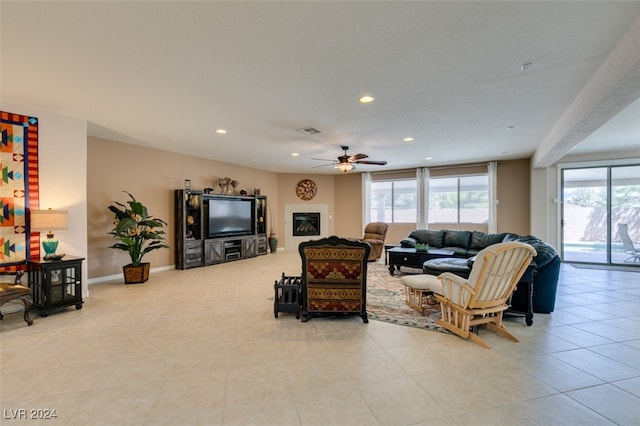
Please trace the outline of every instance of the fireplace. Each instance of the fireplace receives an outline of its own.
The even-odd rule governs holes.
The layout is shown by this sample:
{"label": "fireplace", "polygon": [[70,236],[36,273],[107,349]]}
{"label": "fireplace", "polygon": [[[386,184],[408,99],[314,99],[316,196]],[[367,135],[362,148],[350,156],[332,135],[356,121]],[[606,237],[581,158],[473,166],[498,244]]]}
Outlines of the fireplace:
{"label": "fireplace", "polygon": [[293,212],[293,236],[317,236],[321,235],[320,226],[320,212],[298,212],[300,213]]}

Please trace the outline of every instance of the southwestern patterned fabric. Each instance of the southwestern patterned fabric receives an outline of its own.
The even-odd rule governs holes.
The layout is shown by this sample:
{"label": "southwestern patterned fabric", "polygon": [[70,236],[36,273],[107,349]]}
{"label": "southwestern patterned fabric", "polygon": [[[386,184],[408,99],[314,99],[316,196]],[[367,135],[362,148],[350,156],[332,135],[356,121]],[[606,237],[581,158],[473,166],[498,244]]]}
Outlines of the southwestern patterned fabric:
{"label": "southwestern patterned fabric", "polygon": [[367,323],[366,308],[366,290],[367,260],[370,249],[369,244],[333,237],[301,243],[299,249],[303,265],[302,281],[303,301],[303,322],[307,320],[312,314],[331,315],[346,313],[358,313]]}
{"label": "southwestern patterned fabric", "polygon": [[28,210],[39,208],[38,161],[38,118],[0,111],[0,269],[4,269],[3,265],[19,263],[31,257],[39,257],[39,233],[29,233],[28,218]]}

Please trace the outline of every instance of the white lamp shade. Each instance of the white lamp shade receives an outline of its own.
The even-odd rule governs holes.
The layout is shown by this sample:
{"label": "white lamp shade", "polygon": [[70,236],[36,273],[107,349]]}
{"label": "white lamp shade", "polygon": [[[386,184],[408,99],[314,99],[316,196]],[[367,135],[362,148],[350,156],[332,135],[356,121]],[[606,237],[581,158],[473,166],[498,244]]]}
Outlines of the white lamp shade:
{"label": "white lamp shade", "polygon": [[47,210],[31,210],[31,220],[30,225],[32,231],[66,231],[68,228],[68,211],[49,209]]}

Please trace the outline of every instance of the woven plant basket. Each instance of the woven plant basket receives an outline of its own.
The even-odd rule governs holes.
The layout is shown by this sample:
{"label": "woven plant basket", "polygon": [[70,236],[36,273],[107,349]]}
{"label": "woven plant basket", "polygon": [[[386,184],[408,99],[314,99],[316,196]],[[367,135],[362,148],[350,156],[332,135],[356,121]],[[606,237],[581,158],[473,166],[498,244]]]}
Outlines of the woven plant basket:
{"label": "woven plant basket", "polygon": [[125,284],[137,284],[146,282],[149,278],[150,263],[141,263],[138,267],[131,264],[123,266],[123,271],[125,279]]}

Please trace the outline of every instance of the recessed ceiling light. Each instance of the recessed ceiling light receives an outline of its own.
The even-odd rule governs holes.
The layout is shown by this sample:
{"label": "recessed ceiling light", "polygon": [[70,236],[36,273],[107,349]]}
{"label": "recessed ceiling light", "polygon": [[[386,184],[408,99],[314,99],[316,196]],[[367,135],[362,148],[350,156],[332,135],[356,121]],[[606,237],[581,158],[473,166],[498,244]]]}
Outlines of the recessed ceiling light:
{"label": "recessed ceiling light", "polygon": [[513,125],[509,125],[508,127],[507,125],[507,130],[511,130],[515,128],[514,127]]}
{"label": "recessed ceiling light", "polygon": [[299,156],[299,153],[295,152],[294,152],[290,154],[292,155],[291,156],[295,157]]}
{"label": "recessed ceiling light", "polygon": [[432,157],[426,157],[425,160],[432,160]]}
{"label": "recessed ceiling light", "polygon": [[409,143],[414,141],[414,138],[412,137],[407,137],[403,139],[404,142]]}
{"label": "recessed ceiling light", "polygon": [[360,97],[359,101],[362,103],[370,103],[374,101],[374,99],[372,96],[366,95],[361,97]]}
{"label": "recessed ceiling light", "polygon": [[228,132],[224,129],[216,129],[215,132],[219,134],[225,134]]}
{"label": "recessed ceiling light", "polygon": [[531,62],[526,62],[528,63],[523,63],[521,66],[521,70],[522,72],[526,72],[531,70],[533,65]]}

